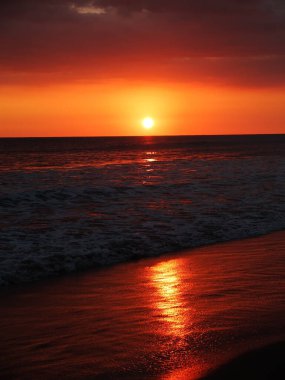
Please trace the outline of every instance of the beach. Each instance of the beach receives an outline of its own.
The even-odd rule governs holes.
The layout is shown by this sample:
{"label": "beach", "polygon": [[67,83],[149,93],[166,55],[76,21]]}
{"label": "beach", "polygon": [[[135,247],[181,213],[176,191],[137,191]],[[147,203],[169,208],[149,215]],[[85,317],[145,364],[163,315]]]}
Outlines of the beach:
{"label": "beach", "polygon": [[285,380],[285,54],[285,0],[213,1],[48,0],[44,1],[3,0],[0,6],[0,380]]}
{"label": "beach", "polygon": [[[229,361],[228,368],[235,368],[237,357],[249,351],[255,352],[255,360],[247,356],[238,367],[246,377],[246,368],[250,379],[265,378],[266,371],[255,372],[248,363],[259,362],[266,368],[278,366],[278,356],[284,349],[285,325],[285,231],[259,237],[211,245],[154,258],[140,260],[62,277],[2,289],[0,296],[0,379],[159,379],[164,380],[181,379],[200,379]],[[230,378],[222,373],[209,378]],[[275,343],[279,343],[271,348],[262,348]]]}

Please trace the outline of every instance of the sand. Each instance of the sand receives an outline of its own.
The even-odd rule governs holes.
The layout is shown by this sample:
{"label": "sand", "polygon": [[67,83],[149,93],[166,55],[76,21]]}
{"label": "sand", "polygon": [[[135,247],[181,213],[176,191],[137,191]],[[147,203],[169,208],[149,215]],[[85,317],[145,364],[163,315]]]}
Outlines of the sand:
{"label": "sand", "polygon": [[247,352],[222,365],[207,376],[203,377],[203,380],[218,380],[229,379],[233,380],[244,379],[258,379],[264,380],[285,379],[285,342],[279,342],[258,349]]}
{"label": "sand", "polygon": [[255,379],[278,378],[284,369],[281,359],[284,353],[285,328],[285,232],[278,232],[266,236],[210,246],[108,268],[2,290],[0,296],[0,379],[139,379],[197,379],[210,374],[206,379],[246,378]]}

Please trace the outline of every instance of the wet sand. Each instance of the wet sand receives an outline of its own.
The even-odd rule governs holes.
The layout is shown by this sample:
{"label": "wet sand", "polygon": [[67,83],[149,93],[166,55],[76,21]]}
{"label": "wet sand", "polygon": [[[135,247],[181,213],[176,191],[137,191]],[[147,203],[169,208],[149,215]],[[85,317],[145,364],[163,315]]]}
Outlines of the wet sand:
{"label": "wet sand", "polygon": [[205,380],[224,380],[229,379],[234,380],[243,379],[270,380],[285,379],[285,342],[279,342],[258,349],[247,352],[222,365],[207,376],[202,379]]}
{"label": "wet sand", "polygon": [[[284,344],[271,345],[285,340],[285,232],[278,232],[262,237],[214,245],[170,255],[88,272],[80,274],[2,290],[0,296],[0,379],[160,379],[166,380],[198,379],[209,373],[212,379],[234,378],[232,373],[243,373],[238,378],[265,379],[265,368],[282,372],[278,359],[284,353]],[[249,350],[252,354],[241,356]]]}

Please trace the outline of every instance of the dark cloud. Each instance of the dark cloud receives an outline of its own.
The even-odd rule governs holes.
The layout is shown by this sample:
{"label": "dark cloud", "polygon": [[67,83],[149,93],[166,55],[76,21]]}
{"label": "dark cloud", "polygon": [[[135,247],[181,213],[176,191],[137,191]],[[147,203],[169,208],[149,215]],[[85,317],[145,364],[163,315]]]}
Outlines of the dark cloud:
{"label": "dark cloud", "polygon": [[33,75],[44,80],[75,79],[94,80],[113,77],[154,80],[158,78],[162,80],[205,81],[251,85],[284,85],[285,27],[285,2],[281,0],[175,0],[102,0],[92,1],[46,0],[42,1],[30,0],[2,1],[0,7],[0,79],[7,82],[11,78],[31,78]]}
{"label": "dark cloud", "polygon": [[242,9],[251,8],[252,6],[260,3],[260,1],[254,0],[234,0],[230,1],[224,0],[201,0],[197,1],[181,0],[176,1],[170,0],[140,0],[136,1],[128,0],[98,0],[92,2],[105,6],[110,6],[131,11],[137,11],[148,10],[152,12],[179,12],[183,11],[190,12],[211,12],[230,11]]}

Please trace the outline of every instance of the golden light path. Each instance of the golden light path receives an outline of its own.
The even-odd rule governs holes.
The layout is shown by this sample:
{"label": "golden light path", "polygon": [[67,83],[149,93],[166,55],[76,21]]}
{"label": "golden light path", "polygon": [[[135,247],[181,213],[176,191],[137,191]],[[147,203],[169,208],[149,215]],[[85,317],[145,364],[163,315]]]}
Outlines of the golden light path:
{"label": "golden light path", "polygon": [[[160,319],[161,327],[161,334],[165,336],[169,336],[172,347],[170,360],[173,369],[162,377],[161,380],[193,380],[199,378],[204,371],[204,367],[191,352],[191,348],[189,345],[188,338],[192,333],[192,327],[194,322],[196,309],[189,303],[189,293],[193,287],[193,283],[189,274],[189,267],[185,272],[184,261],[174,259],[168,261],[160,262],[150,268],[150,274],[152,285],[156,291],[153,295],[153,306],[156,310],[156,318]],[[167,351],[171,345],[168,340],[164,349]]]}
{"label": "golden light path", "polygon": [[[182,268],[180,266],[178,261],[174,260],[169,260],[171,261],[162,262],[151,268],[151,276],[153,284],[157,290],[156,301],[156,307],[161,313],[161,317],[162,321],[167,328],[168,334],[173,335],[177,337],[184,338],[189,327],[189,316],[191,319],[191,315],[184,305],[183,295],[184,291],[183,286],[184,288],[183,280],[181,277]],[[192,285],[188,283],[188,287]]]}

